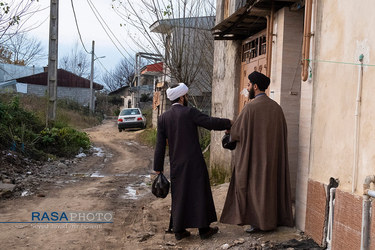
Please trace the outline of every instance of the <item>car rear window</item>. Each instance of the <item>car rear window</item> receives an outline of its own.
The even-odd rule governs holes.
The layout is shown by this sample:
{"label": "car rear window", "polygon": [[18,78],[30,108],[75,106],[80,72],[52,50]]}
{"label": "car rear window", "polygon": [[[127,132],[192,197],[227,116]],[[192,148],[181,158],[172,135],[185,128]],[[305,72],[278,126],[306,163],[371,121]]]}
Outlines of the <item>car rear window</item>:
{"label": "car rear window", "polygon": [[139,110],[137,109],[124,109],[126,110],[122,110],[120,114],[121,115],[136,115],[140,114]]}

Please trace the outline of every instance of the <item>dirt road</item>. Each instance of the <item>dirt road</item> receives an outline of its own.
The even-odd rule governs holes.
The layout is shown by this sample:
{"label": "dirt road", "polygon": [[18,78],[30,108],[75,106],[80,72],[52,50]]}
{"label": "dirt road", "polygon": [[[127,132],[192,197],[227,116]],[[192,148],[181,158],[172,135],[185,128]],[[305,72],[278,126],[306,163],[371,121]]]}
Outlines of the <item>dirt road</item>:
{"label": "dirt road", "polygon": [[[150,193],[150,185],[153,177],[152,166],[153,150],[136,142],[136,136],[140,131],[127,131],[119,133],[114,120],[106,120],[102,125],[87,130],[98,152],[92,156],[84,158],[72,167],[70,172],[63,177],[57,178],[55,182],[41,184],[41,192],[28,196],[0,201],[0,222],[30,222],[32,213],[36,211],[43,213],[74,211],[113,211],[113,223],[105,224],[30,223],[0,223],[0,249],[7,249],[152,249],[258,249],[270,247],[277,242],[284,242],[290,239],[299,239],[303,238],[293,229],[281,228],[271,233],[250,235],[245,233],[243,227],[225,225],[217,223],[221,231],[211,239],[203,241],[199,238],[197,229],[191,229],[192,236],[177,242],[172,235],[164,233],[169,221],[170,195],[165,199],[157,199]],[[213,193],[218,216],[220,215],[228,185],[224,184],[213,188]]]}

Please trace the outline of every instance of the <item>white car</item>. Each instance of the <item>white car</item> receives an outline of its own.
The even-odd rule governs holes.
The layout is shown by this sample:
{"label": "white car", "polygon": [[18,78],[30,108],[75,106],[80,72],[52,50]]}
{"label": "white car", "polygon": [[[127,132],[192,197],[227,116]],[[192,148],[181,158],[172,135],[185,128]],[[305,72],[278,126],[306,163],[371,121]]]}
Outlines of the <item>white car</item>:
{"label": "white car", "polygon": [[119,132],[127,128],[139,128],[144,129],[146,126],[146,119],[142,114],[141,110],[138,108],[126,108],[122,110],[121,111],[118,117],[118,128]]}

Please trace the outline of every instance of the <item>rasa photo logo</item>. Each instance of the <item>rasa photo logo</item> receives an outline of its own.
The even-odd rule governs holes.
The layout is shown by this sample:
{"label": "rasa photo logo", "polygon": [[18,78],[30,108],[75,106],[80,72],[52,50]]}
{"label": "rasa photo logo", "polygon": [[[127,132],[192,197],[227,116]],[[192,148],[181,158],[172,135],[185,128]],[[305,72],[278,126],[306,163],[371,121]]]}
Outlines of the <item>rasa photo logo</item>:
{"label": "rasa photo logo", "polygon": [[96,223],[100,224],[109,223],[113,223],[113,212],[109,211],[32,211],[30,214],[30,220],[26,221],[0,221],[0,223],[6,224],[17,223]]}
{"label": "rasa photo logo", "polygon": [[113,212],[107,211],[99,211],[101,212],[93,211],[86,212],[81,211],[77,212],[73,211],[65,212],[60,212],[54,211],[50,212],[44,211],[32,211],[31,214],[31,222],[36,223],[113,223]]}

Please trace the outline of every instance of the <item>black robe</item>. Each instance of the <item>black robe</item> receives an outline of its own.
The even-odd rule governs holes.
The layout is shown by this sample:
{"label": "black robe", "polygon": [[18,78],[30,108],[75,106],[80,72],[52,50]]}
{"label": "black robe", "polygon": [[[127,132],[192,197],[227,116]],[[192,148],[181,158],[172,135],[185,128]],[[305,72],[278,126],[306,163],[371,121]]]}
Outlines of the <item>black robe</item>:
{"label": "black robe", "polygon": [[201,228],[208,227],[211,222],[217,221],[215,209],[211,191],[208,173],[207,169],[200,146],[197,127],[199,126],[211,130],[222,130],[229,129],[231,125],[229,119],[223,119],[210,117],[202,113],[196,109],[176,104],[158,118],[157,139],[154,160],[154,171],[163,171],[164,160],[166,147],[166,140],[168,140],[170,161],[170,168],[172,207],[173,228],[176,233],[186,228]]}

